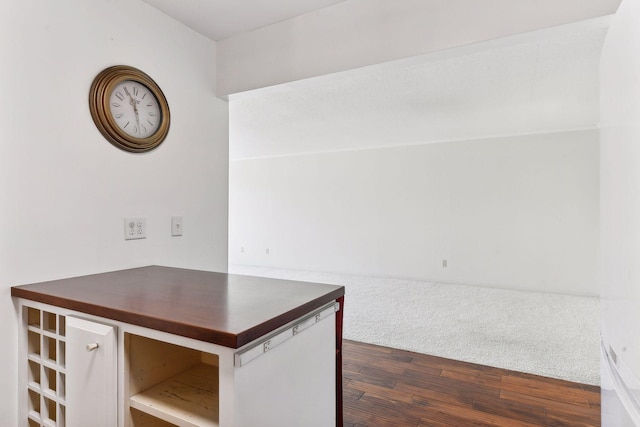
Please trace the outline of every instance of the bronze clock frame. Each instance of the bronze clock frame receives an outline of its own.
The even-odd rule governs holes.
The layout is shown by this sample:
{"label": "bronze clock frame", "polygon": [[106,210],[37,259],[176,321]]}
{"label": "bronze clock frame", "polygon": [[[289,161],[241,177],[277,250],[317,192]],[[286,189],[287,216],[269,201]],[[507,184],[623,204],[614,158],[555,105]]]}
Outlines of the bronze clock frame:
{"label": "bronze clock frame", "polygon": [[[130,66],[118,65],[106,68],[97,75],[92,83],[89,94],[89,104],[91,115],[95,124],[104,137],[116,147],[129,152],[140,153],[149,151],[155,148],[163,142],[168,133],[170,125],[170,112],[168,104],[163,92],[153,79],[141,70]],[[111,112],[109,98],[114,88],[120,83],[126,80],[135,81],[145,86],[155,97],[160,108],[160,124],[155,133],[145,138],[138,138],[125,133],[116,123]]]}

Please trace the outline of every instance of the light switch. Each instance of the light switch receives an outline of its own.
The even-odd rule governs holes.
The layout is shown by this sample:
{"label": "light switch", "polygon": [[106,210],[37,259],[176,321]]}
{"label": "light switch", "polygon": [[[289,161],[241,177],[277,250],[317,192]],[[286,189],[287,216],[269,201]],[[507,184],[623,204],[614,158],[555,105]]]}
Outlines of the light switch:
{"label": "light switch", "polygon": [[183,234],[183,221],[181,216],[173,216],[171,219],[171,235],[174,236],[182,236]]}

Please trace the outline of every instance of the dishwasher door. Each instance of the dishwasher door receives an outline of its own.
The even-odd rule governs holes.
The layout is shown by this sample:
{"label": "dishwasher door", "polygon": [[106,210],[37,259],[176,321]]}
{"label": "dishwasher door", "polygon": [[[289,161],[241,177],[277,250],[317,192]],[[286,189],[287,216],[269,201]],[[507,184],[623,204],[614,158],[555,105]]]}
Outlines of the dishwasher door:
{"label": "dishwasher door", "polygon": [[234,409],[235,416],[234,427],[272,427],[293,426],[316,427],[336,427],[336,311],[340,308],[336,302],[301,318],[273,334],[257,340],[236,354],[234,374],[235,384]]}

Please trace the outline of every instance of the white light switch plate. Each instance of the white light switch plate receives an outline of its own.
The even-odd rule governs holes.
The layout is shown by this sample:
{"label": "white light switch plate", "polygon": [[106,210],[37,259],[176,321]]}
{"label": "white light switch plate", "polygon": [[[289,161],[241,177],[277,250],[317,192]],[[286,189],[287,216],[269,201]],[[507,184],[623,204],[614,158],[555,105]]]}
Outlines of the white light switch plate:
{"label": "white light switch plate", "polygon": [[180,216],[173,216],[171,219],[171,235],[174,236],[182,236],[183,232],[183,224],[182,217]]}

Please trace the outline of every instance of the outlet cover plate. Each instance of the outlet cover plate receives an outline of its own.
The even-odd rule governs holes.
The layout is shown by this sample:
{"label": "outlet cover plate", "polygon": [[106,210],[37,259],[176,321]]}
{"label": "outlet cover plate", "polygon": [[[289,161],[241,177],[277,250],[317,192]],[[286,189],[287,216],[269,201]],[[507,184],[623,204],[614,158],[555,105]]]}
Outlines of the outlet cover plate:
{"label": "outlet cover plate", "polygon": [[124,226],[125,240],[144,239],[146,238],[146,219],[143,217],[127,217],[124,221]]}

